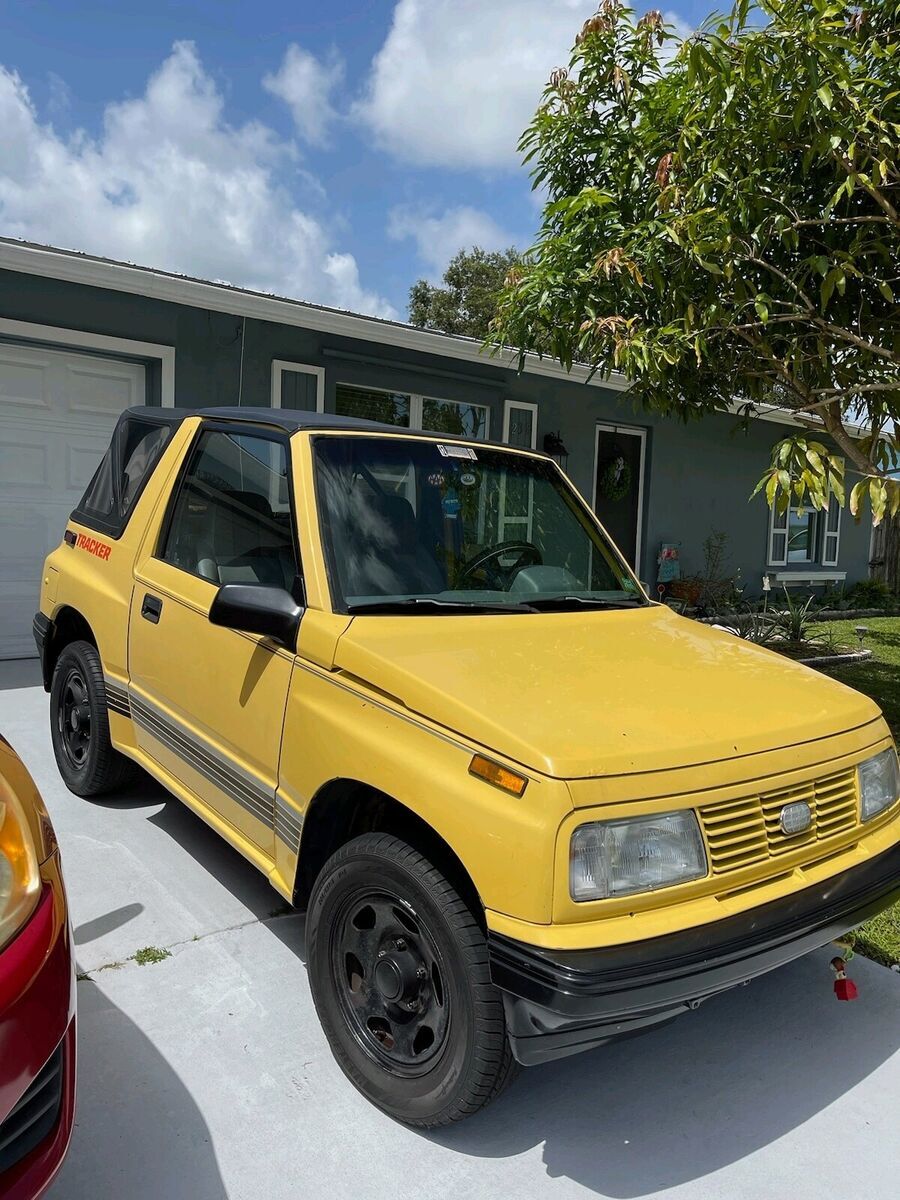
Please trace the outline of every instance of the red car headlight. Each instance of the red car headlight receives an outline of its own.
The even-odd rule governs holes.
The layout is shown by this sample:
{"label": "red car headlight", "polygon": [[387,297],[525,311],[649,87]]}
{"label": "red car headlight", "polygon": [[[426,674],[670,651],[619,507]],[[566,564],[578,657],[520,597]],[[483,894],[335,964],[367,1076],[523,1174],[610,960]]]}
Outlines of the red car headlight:
{"label": "red car headlight", "polygon": [[0,777],[0,950],[26,921],[36,906],[40,891],[40,879],[36,852],[30,832],[15,796],[4,786]]}

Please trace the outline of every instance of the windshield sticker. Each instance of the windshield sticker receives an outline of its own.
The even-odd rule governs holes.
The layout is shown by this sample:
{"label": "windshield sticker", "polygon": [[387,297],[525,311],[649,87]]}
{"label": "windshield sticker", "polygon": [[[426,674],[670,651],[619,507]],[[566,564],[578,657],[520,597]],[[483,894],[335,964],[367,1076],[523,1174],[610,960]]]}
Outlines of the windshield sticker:
{"label": "windshield sticker", "polygon": [[444,457],[477,460],[476,452],[471,447],[456,445],[450,445],[438,444],[437,448],[440,454]]}
{"label": "windshield sticker", "polygon": [[440,472],[433,472],[427,476],[427,481],[428,485],[438,488],[443,487],[445,480],[444,474]]}
{"label": "windshield sticker", "polygon": [[477,481],[477,478],[475,474],[471,472],[462,472],[459,477],[459,481],[462,486],[471,487],[475,485]]}
{"label": "windshield sticker", "polygon": [[449,493],[442,501],[442,510],[445,517],[452,519],[456,519],[461,509],[461,502],[455,494]]}

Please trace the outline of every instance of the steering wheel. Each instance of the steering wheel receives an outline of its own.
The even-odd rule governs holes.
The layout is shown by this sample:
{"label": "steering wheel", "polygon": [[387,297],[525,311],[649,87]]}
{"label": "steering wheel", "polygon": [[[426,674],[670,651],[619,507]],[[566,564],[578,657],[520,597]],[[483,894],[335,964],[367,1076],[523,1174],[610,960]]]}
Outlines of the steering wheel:
{"label": "steering wheel", "polygon": [[[499,543],[481,552],[462,565],[454,585],[459,588],[477,571],[484,570],[490,585],[496,590],[507,590],[518,572],[528,566],[543,564],[542,555],[538,548],[530,542],[513,540]],[[516,556],[511,565],[505,568],[495,561],[510,555]]]}

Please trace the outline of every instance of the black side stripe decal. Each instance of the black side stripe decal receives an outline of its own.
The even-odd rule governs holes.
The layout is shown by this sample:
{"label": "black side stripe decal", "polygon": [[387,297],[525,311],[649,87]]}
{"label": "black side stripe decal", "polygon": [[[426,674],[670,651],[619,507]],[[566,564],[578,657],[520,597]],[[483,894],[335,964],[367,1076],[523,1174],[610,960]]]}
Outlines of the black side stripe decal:
{"label": "black side stripe decal", "polygon": [[280,796],[276,795],[275,802],[275,831],[277,836],[295,853],[299,851],[302,821],[294,809]]}
{"label": "black side stripe decal", "polygon": [[142,728],[242,807],[252,816],[274,832],[293,853],[299,852],[302,820],[296,810],[280,797],[237,768],[219,751],[141,697],[129,693],[118,684],[105,680],[108,706],[110,710],[132,718]]}
{"label": "black side stripe decal", "polygon": [[258,785],[253,784],[231,767],[220,755],[194,735],[179,727],[134,695],[131,702],[135,721],[176,755],[237,802],[252,816],[270,828],[274,828],[274,794]]}
{"label": "black side stripe decal", "polygon": [[126,689],[108,678],[104,678],[108,710],[129,718],[131,714],[129,699]]}

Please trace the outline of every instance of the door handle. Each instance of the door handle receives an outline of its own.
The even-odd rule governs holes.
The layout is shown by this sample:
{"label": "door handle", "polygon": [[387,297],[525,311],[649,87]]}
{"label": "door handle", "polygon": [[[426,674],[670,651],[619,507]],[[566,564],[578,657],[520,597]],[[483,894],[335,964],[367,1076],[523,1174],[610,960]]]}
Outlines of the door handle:
{"label": "door handle", "polygon": [[146,594],[143,599],[141,609],[141,616],[152,623],[157,624],[159,621],[162,609],[162,602],[159,598],[149,594]]}

